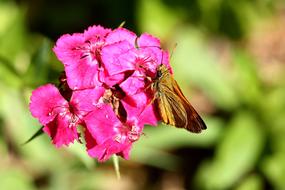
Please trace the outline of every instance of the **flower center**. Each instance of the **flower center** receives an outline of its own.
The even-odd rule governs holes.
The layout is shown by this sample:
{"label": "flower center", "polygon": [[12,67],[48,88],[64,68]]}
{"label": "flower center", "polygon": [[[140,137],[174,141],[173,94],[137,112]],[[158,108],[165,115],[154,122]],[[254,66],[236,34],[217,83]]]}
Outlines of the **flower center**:
{"label": "flower center", "polygon": [[[94,64],[100,63],[101,59],[101,53],[100,55],[101,48],[104,44],[104,42],[102,41],[90,42],[92,41],[87,40],[83,46],[80,46],[73,49],[81,52],[80,59],[83,59],[88,58],[90,61],[90,63],[96,63]],[[93,61],[96,60],[95,62]]]}
{"label": "flower center", "polygon": [[114,128],[117,133],[114,138],[114,140],[120,143],[123,143],[127,141],[133,142],[138,140],[141,134],[140,132],[140,128],[138,126],[134,125],[130,126],[124,125],[125,126],[120,126],[120,128],[116,127]]}

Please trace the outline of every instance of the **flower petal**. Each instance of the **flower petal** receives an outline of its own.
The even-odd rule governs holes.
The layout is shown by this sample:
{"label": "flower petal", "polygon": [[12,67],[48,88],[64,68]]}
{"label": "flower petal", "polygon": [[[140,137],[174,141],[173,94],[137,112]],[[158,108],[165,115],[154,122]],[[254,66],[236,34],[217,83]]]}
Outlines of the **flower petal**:
{"label": "flower petal", "polygon": [[83,34],[76,33],[72,35],[64,35],[56,41],[56,45],[53,49],[57,56],[59,60],[63,62],[65,68],[67,79],[68,84],[72,90],[94,87],[96,85],[100,85],[99,78],[98,76],[100,71],[99,67],[98,58],[96,52],[96,48],[100,48],[102,44],[98,44],[89,41],[84,38]]}
{"label": "flower petal", "polygon": [[67,77],[67,81],[71,89],[76,90],[81,89],[92,88],[96,86],[101,85],[101,81],[99,79],[99,71],[100,73],[99,66],[97,60],[93,60],[91,64],[91,62],[84,60],[88,58],[84,58],[83,60],[77,60],[79,61],[72,63],[74,64],[67,65],[66,64],[65,69]]}
{"label": "flower petal", "polygon": [[103,143],[106,139],[113,138],[113,136],[117,134],[114,130],[114,126],[119,125],[120,125],[120,122],[113,111],[113,110],[109,104],[102,104],[102,106],[97,108],[97,109],[92,110],[94,111],[88,115],[84,118],[87,128],[91,134],[96,140],[98,144],[99,144]]}
{"label": "flower petal", "polygon": [[166,66],[169,70],[171,74],[173,74],[173,70],[170,64],[169,56],[169,52],[167,51],[163,51],[163,55],[161,56],[163,56],[162,60],[162,64],[166,65]]}
{"label": "flower petal", "polygon": [[155,105],[153,104],[149,105],[147,105],[141,114],[139,118],[139,123],[142,124],[146,125],[157,126],[158,123],[161,119],[158,113],[159,113]]}
{"label": "flower petal", "polygon": [[110,87],[111,87],[117,84],[121,83],[122,80],[123,82],[126,77],[124,76],[126,76],[125,73],[121,73],[112,75],[109,75],[106,71],[103,76],[103,73],[100,78],[100,82],[101,81],[106,85]]}
{"label": "flower petal", "polygon": [[157,110],[155,106],[152,102],[152,100],[146,93],[142,92],[132,96],[136,101],[136,105],[134,106],[132,101],[131,101],[127,98],[123,99],[122,103],[126,111],[128,116],[128,120],[136,120],[139,122],[135,125],[137,126],[141,126],[142,129],[145,124],[157,126],[157,122],[161,120]]}
{"label": "flower petal", "polygon": [[46,125],[45,125],[43,129],[52,139],[53,145],[54,143],[56,147],[60,147],[63,145],[69,145],[69,143],[72,143],[76,138],[77,140],[79,136],[76,128],[76,124],[71,124],[68,116],[64,115],[57,115],[57,116],[53,121]]}
{"label": "flower petal", "polygon": [[84,31],[84,34],[85,40],[88,40],[92,42],[100,43],[104,43],[105,41],[106,36],[113,30],[106,28],[105,28],[99,25],[96,25],[88,27],[88,29]]}
{"label": "flower petal", "polygon": [[86,115],[95,109],[96,109],[101,106],[99,105],[102,104],[98,102],[99,100],[103,95],[105,91],[105,88],[96,86],[98,87],[96,87],[91,89],[89,89],[74,91],[72,97],[70,101],[70,103],[75,110],[73,110],[77,116],[79,116],[81,119]]}
{"label": "flower petal", "polygon": [[32,92],[32,95],[30,99],[30,110],[33,116],[39,119],[39,122],[43,125],[45,125],[52,121],[61,110],[62,109],[66,109],[64,108],[68,107],[68,103],[61,95],[59,91],[55,86],[51,84],[47,84],[38,88]]}
{"label": "flower petal", "polygon": [[[110,105],[106,104],[102,104],[104,105],[99,109],[95,110],[90,114],[85,117],[85,121],[87,129],[96,142],[97,144],[92,147],[87,147],[88,154],[92,157],[96,157],[100,161],[104,161],[110,158],[114,154],[118,154],[122,156],[127,159],[129,154],[130,149],[132,142],[129,138],[129,134],[131,129],[121,123],[116,116],[113,111]],[[90,137],[89,140],[90,142]]]}
{"label": "flower petal", "polygon": [[89,131],[89,130],[86,129],[84,132],[84,137],[86,144],[86,149],[88,150],[94,148],[97,144],[96,140],[95,140]]}
{"label": "flower petal", "polygon": [[149,34],[145,33],[139,37],[137,41],[138,45],[141,49],[142,50],[142,54],[145,54],[145,56],[149,56],[149,61],[147,62],[145,67],[148,68],[149,68],[150,71],[155,72],[157,68],[160,64],[165,64],[169,69],[172,74],[172,70],[170,66],[169,59],[169,55],[168,51],[165,51],[161,49],[160,39],[156,38]]}
{"label": "flower petal", "polygon": [[130,50],[130,49],[134,49],[132,45],[126,41],[122,41],[113,44],[104,46],[102,49],[102,61],[104,65],[104,67],[108,73],[109,76],[115,75],[129,70],[134,70],[134,64],[133,64],[136,57]]}
{"label": "flower petal", "polygon": [[54,48],[53,49],[58,59],[63,62],[63,64],[67,65],[72,64],[76,61],[80,59],[82,57],[82,53],[81,48],[84,47],[85,41],[84,35],[80,33],[76,33],[71,35],[70,34],[66,34],[62,36],[58,39]]}
{"label": "flower petal", "polygon": [[92,157],[94,157],[98,159],[98,161],[103,162],[109,159],[112,155],[117,154],[122,156],[123,158],[128,159],[129,159],[129,152],[131,148],[131,144],[124,144],[111,140],[113,139],[109,139],[102,144],[98,145],[93,148],[88,150],[88,154]]}
{"label": "flower petal", "polygon": [[144,90],[145,86],[144,77],[140,75],[141,74],[137,71],[135,71],[132,76],[129,77],[124,81],[120,84],[120,86],[125,93],[130,96],[134,95],[143,90]]}
{"label": "flower petal", "polygon": [[156,47],[160,48],[160,40],[157,38],[147,33],[143,33],[138,39],[137,42],[139,47]]}
{"label": "flower petal", "polygon": [[106,43],[109,44],[111,44],[122,41],[128,41],[134,48],[136,38],[137,38],[136,34],[124,28],[118,28],[116,29],[109,33],[109,34],[106,39]]}

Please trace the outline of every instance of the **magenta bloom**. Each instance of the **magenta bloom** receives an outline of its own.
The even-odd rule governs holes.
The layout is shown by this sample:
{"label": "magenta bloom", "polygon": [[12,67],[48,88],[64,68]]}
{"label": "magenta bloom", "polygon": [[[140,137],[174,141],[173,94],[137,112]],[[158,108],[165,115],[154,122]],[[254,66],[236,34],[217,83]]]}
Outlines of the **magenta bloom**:
{"label": "magenta bloom", "polygon": [[[148,34],[143,34],[139,37],[134,36],[131,38],[125,39],[116,43],[111,44],[107,45],[102,48],[102,61],[109,75],[112,76],[117,74],[123,72],[130,70],[138,71],[137,75],[141,78],[147,76],[154,77],[156,73],[157,67],[161,64],[166,64],[169,68],[169,56],[167,52],[161,50],[160,45],[160,41],[156,38],[155,38]],[[119,29],[115,31],[116,33],[121,32]],[[133,39],[136,39],[137,45]]]}
{"label": "magenta bloom", "polygon": [[110,106],[104,103],[101,108],[96,109],[90,114],[85,118],[87,128],[93,139],[92,140],[97,143],[92,147],[88,147],[88,152],[90,156],[98,158],[99,161],[104,161],[108,159],[111,155],[116,154],[121,154],[124,158],[128,159],[129,155],[129,151],[132,143],[138,139],[141,133],[143,126],[137,126],[135,122],[130,121],[123,123],[118,119]]}
{"label": "magenta bloom", "polygon": [[[133,143],[139,139],[146,124],[155,126],[160,119],[153,101],[153,94],[149,89],[150,80],[155,80],[157,69],[160,64],[164,64],[170,69],[168,52],[161,49],[159,39],[145,33],[138,37],[136,34],[124,28],[118,28],[113,30],[104,28],[100,26],[92,26],[82,33],[68,34],[61,36],[57,41],[53,49],[59,60],[63,63],[66,76],[60,81],[59,90],[56,86],[49,84],[42,86],[33,91],[30,104],[30,110],[33,116],[44,126],[43,130],[51,137],[53,143],[57,147],[69,144],[80,138],[85,138],[87,152],[91,157],[95,157],[100,161],[105,161],[115,154],[119,155],[128,160]],[[84,128],[84,135],[80,136],[77,130],[78,124]]]}
{"label": "magenta bloom", "polygon": [[39,119],[39,121],[44,127],[44,131],[53,139],[53,143],[58,147],[64,144],[67,145],[71,142],[78,138],[78,134],[76,128],[76,127],[81,121],[80,116],[72,112],[68,102],[61,96],[57,88],[50,84],[45,85],[39,88],[34,91],[31,97],[30,109],[33,116]]}
{"label": "magenta bloom", "polygon": [[47,84],[33,91],[31,98],[30,106],[30,110],[33,116],[39,119],[39,122],[44,126],[43,130],[51,137],[54,144],[58,147],[63,145],[67,145],[75,140],[78,140],[79,136],[76,128],[79,124],[83,124],[83,117],[92,111],[96,105],[91,102],[96,102],[101,97],[104,90],[101,88],[89,90],[74,92],[69,102],[62,97],[58,89],[53,85]]}
{"label": "magenta bloom", "polygon": [[71,35],[67,34],[62,36],[57,42],[54,51],[58,58],[64,65],[68,83],[71,89],[81,89],[93,87],[101,84],[99,77],[100,73],[101,57],[101,49],[105,43],[105,38],[111,30],[109,29],[105,29],[100,26],[94,26],[89,28],[83,33],[78,33]]}

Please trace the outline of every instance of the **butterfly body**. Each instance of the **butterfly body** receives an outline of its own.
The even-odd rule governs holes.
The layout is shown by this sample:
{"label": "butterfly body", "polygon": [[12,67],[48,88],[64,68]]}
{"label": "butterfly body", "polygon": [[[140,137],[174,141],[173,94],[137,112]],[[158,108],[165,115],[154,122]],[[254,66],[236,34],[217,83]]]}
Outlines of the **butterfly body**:
{"label": "butterfly body", "polygon": [[158,68],[156,76],[153,83],[152,88],[154,92],[155,100],[155,104],[156,102],[162,121],[166,124],[171,125],[180,128],[184,128],[190,132],[199,133],[203,130],[207,128],[203,120],[202,119],[186,98],[175,80],[169,70],[165,65],[161,64]]}

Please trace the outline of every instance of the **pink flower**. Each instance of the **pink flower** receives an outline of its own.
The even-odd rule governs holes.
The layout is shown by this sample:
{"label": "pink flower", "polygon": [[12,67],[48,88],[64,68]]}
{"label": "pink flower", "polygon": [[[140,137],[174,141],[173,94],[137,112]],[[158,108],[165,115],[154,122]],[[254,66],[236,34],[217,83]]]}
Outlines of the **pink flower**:
{"label": "pink flower", "polygon": [[[85,120],[88,131],[86,141],[87,139],[87,151],[90,156],[98,158],[99,161],[104,161],[110,158],[111,155],[116,154],[120,155],[126,159],[130,158],[129,157],[129,152],[133,142],[137,141],[142,133],[143,125],[139,124],[138,119],[135,117],[130,119],[125,123],[123,123],[117,118],[110,105],[106,104],[102,104],[100,108],[95,109],[92,113],[85,117]],[[93,143],[93,146],[89,146]]]}
{"label": "pink flower", "polygon": [[31,98],[30,106],[30,110],[32,114],[35,118],[38,118],[40,123],[44,126],[43,130],[51,137],[54,144],[58,147],[63,145],[67,145],[75,140],[78,140],[79,136],[76,128],[79,124],[83,124],[83,117],[92,111],[96,105],[97,101],[104,91],[103,89],[96,89],[74,92],[71,98],[70,102],[64,99],[57,88],[53,85],[47,84],[33,91]]}
{"label": "pink flower", "polygon": [[164,64],[172,71],[169,62],[169,56],[168,52],[161,49],[161,45],[159,39],[145,33],[138,37],[135,33],[124,28],[118,28],[113,30],[104,28],[100,26],[92,26],[82,33],[68,34],[61,36],[57,41],[53,49],[59,60],[63,63],[66,76],[63,74],[60,80],[59,90],[54,85],[48,84],[40,87],[32,92],[30,106],[30,110],[33,116],[37,118],[44,127],[43,129],[51,138],[56,147],[67,145],[80,138],[76,127],[79,125],[83,126],[87,152],[91,157],[95,157],[100,161],[105,161],[115,154],[119,155],[128,160],[133,143],[138,140],[143,132],[144,125],[156,125],[160,118],[156,107],[153,103],[154,95],[149,86],[155,78],[159,65]]}
{"label": "pink flower", "polygon": [[135,44],[136,38],[137,38],[136,34],[124,28],[118,28],[116,29],[109,33],[109,34],[106,38],[106,43],[108,44],[112,44],[123,41],[126,41],[131,44]]}
{"label": "pink flower", "polygon": [[[153,37],[148,34],[143,34],[135,40],[129,37],[125,39],[121,37],[116,39],[122,39],[121,41],[107,45],[102,48],[102,63],[103,63],[107,73],[107,78],[114,75],[131,70],[140,72],[135,75],[140,75],[141,78],[148,76],[154,78],[156,74],[157,69],[160,64],[165,64],[169,68],[169,56],[167,52],[163,51],[160,47],[160,43],[158,39]],[[109,37],[110,36],[114,33],[110,33]],[[137,44],[134,44],[136,40]],[[119,32],[122,33],[122,31]]]}
{"label": "pink flower", "polygon": [[[121,82],[124,78],[124,73],[131,70],[134,70],[134,66],[132,62],[128,61],[130,54],[128,54],[129,49],[132,49],[133,47],[131,44],[126,41],[121,41],[108,45],[104,46],[102,49],[102,59],[103,67],[105,68],[104,83],[110,86],[114,86],[113,85]],[[120,60],[125,60],[124,62]]]}
{"label": "pink flower", "polygon": [[75,90],[78,89],[92,88],[93,87],[101,84],[100,78],[101,64],[101,48],[105,43],[105,39],[108,34],[111,30],[109,29],[105,29],[100,26],[89,27],[84,33],[77,33],[70,35],[68,34],[64,35],[57,40],[56,45],[53,49],[58,58],[64,65],[68,83],[71,89]]}
{"label": "pink flower", "polygon": [[130,103],[128,98],[123,98],[122,103],[127,112],[128,117],[126,122],[121,122],[115,114],[110,105],[106,104],[102,104],[95,109],[92,113],[88,115],[84,118],[87,128],[85,136],[86,136],[87,148],[88,154],[92,157],[96,157],[100,161],[105,161],[110,158],[113,154],[119,155],[126,159],[129,159],[129,152],[131,148],[133,143],[138,140],[142,133],[145,124],[153,125],[157,125],[159,118],[158,113],[154,105],[150,103],[146,93],[139,93],[132,97],[135,99],[138,104],[134,105],[128,104]]}
{"label": "pink flower", "polygon": [[134,119],[137,118],[139,125],[149,125],[156,126],[158,121],[160,120],[160,117],[157,110],[155,106],[152,102],[152,96],[149,94],[145,92],[141,92],[132,96],[128,96],[123,99],[122,98],[122,103],[128,114],[128,119],[132,120],[136,120]]}

